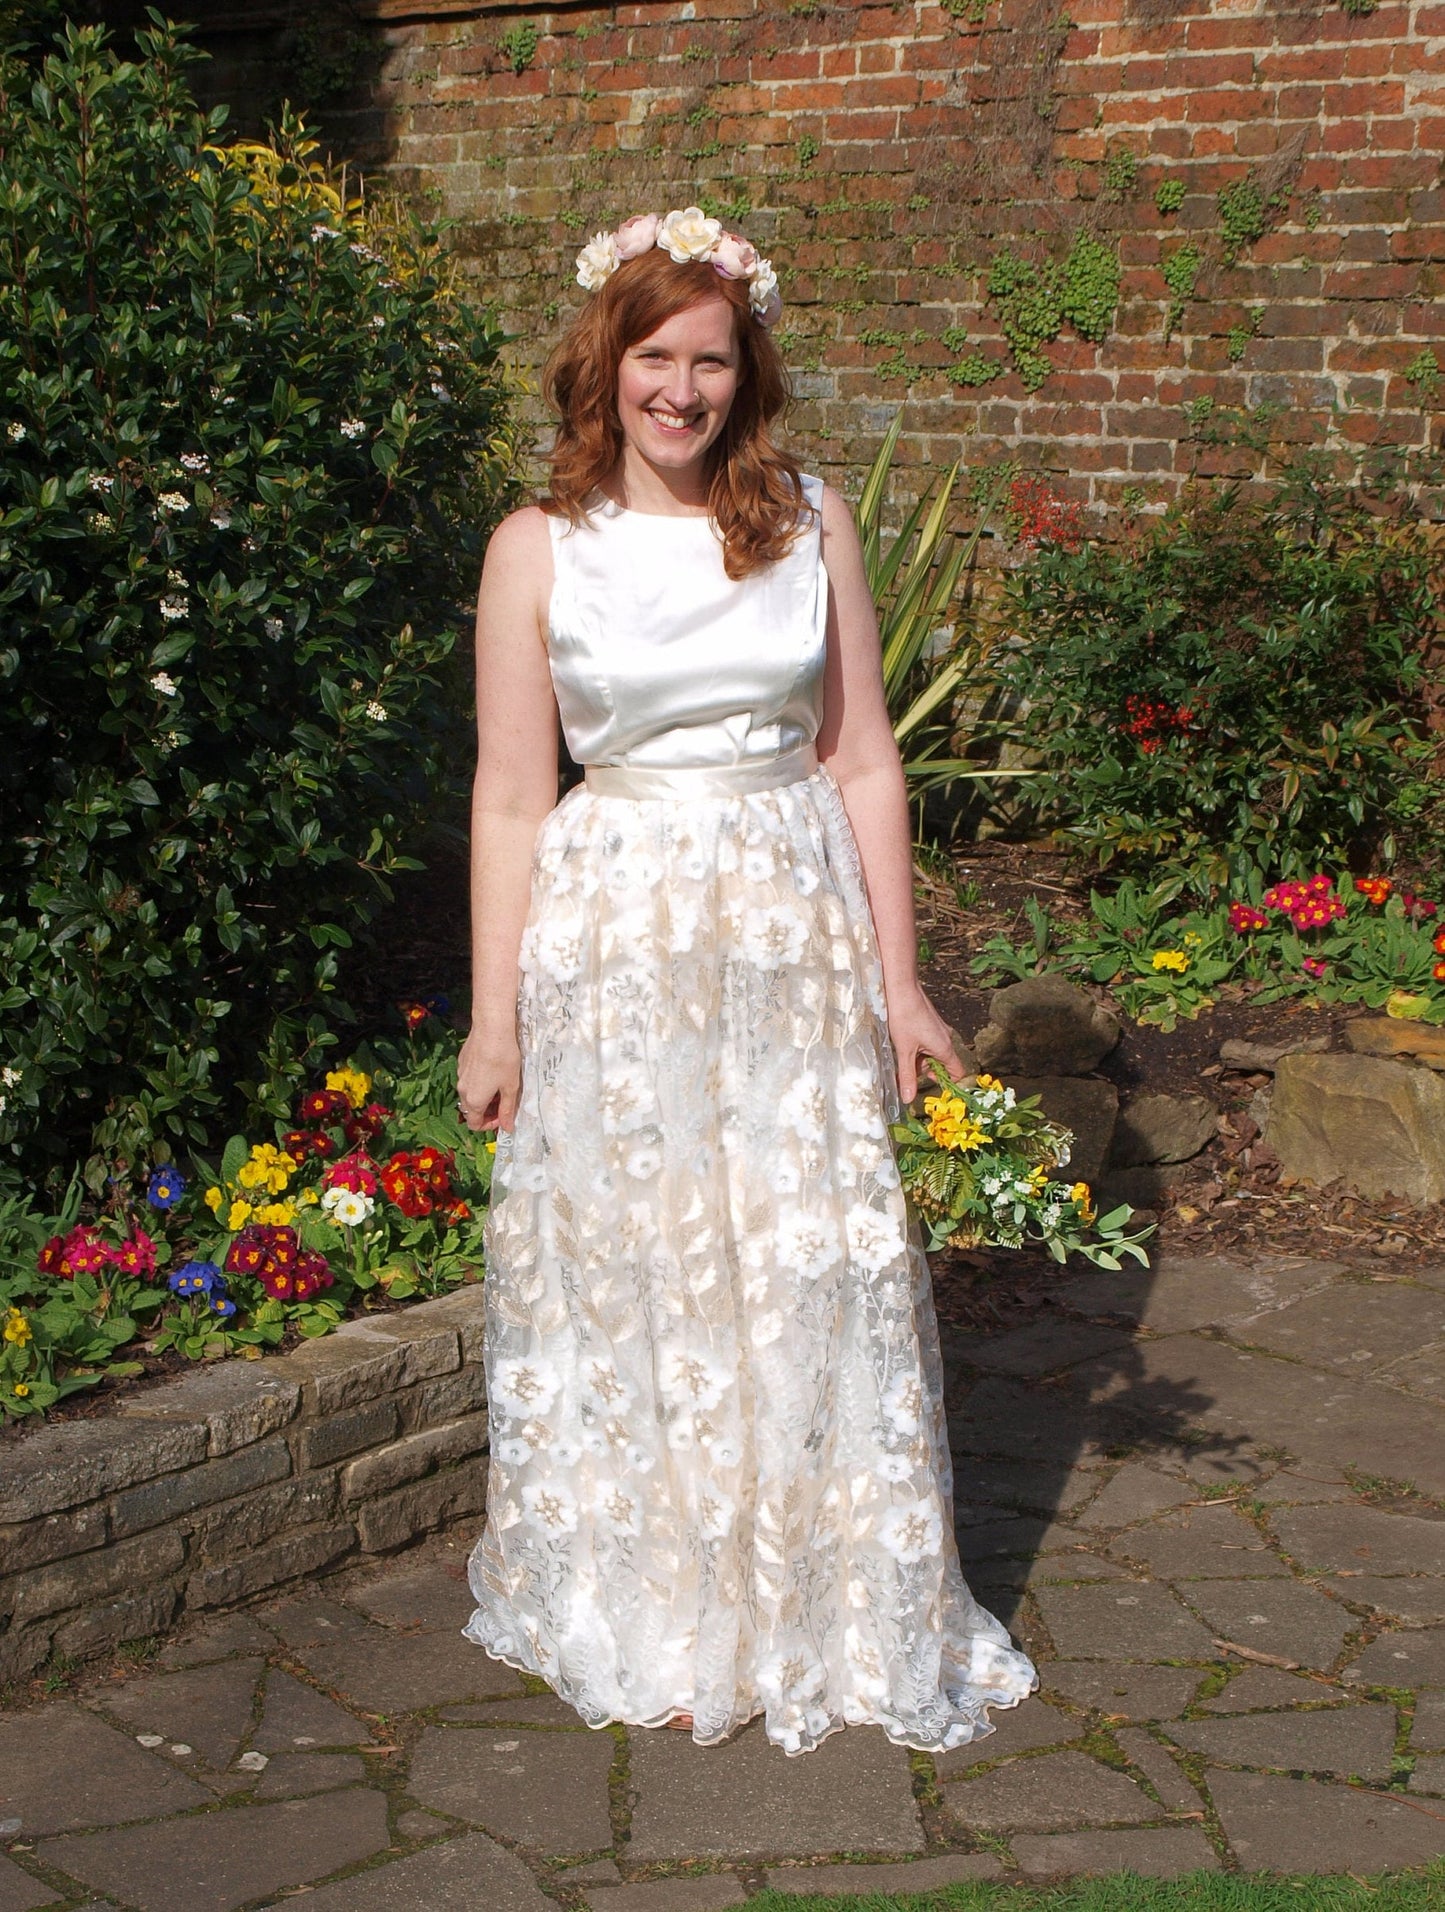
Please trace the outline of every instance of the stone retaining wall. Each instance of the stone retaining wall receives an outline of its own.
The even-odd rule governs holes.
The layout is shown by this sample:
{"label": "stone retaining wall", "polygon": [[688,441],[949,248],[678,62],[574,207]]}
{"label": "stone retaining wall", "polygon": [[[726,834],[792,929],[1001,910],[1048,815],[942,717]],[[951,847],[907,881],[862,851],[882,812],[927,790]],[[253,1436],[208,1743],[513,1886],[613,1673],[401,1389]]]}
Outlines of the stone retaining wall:
{"label": "stone retaining wall", "polygon": [[367,1555],[386,1554],[458,1518],[481,1519],[486,1496],[488,1430],[482,1362],[483,1294],[480,1284],[398,1313],[367,1317],[283,1356],[251,1362],[231,1359],[122,1400],[101,1418],[52,1425],[0,1450],[0,1682],[24,1676],[56,1651],[79,1659],[169,1627],[182,1613],[230,1607],[278,1586]]}

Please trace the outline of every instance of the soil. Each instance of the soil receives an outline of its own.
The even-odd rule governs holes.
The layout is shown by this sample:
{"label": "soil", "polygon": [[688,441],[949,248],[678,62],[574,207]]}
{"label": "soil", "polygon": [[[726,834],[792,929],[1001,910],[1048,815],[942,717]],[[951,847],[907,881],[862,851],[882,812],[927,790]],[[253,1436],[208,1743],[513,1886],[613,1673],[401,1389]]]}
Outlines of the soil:
{"label": "soil", "polygon": [[[1303,1002],[1254,1004],[1246,987],[1225,984],[1214,1007],[1168,1033],[1120,1015],[1124,1034],[1099,1071],[1125,1098],[1145,1090],[1209,1094],[1225,1118],[1221,1131],[1196,1158],[1179,1166],[1158,1205],[1139,1218],[1158,1222],[1148,1252],[1244,1259],[1283,1255],[1347,1262],[1386,1278],[1445,1260],[1445,1205],[1421,1209],[1357,1197],[1340,1190],[1280,1186],[1277,1166],[1247,1109],[1270,1076],[1225,1070],[1219,1062],[1219,1046],[1228,1039],[1264,1040],[1329,1032],[1338,1047],[1340,1029],[1363,1009]],[[1085,916],[1089,883],[1049,846],[987,841],[966,845],[949,860],[955,882],[970,885],[963,908],[945,871],[919,879],[919,931],[928,955],[921,973],[929,995],[955,1031],[968,1042],[987,1018],[990,991],[974,983],[969,964],[986,941],[1001,932],[1020,942],[1026,933],[1025,900],[1036,895],[1060,918]],[[367,951],[354,954],[338,992],[353,1006],[363,1032],[396,1028],[396,1002],[443,992],[451,998],[453,1020],[464,1023],[468,950],[466,863],[459,852],[433,852],[428,870],[403,877]],[[931,1257],[938,1315],[950,1327],[977,1333],[995,1332],[1028,1320],[1067,1272],[1041,1251],[941,1251]],[[145,1374],[103,1382],[58,1404],[46,1418],[51,1422],[103,1415],[112,1399],[167,1381],[191,1365],[174,1351],[155,1357],[127,1348],[123,1355],[144,1361]],[[0,1441],[41,1425],[38,1418],[0,1426]]]}
{"label": "soil", "polygon": [[[1301,1001],[1257,1004],[1246,985],[1224,985],[1214,1006],[1169,1032],[1131,1020],[1102,988],[1093,992],[1116,1009],[1124,1029],[1119,1043],[1096,1072],[1117,1086],[1122,1100],[1141,1091],[1207,1094],[1225,1117],[1220,1132],[1198,1156],[1171,1171],[1175,1178],[1150,1216],[1159,1225],[1148,1252],[1245,1260],[1278,1255],[1347,1262],[1386,1277],[1445,1260],[1445,1205],[1413,1209],[1393,1200],[1370,1201],[1335,1188],[1282,1187],[1276,1162],[1247,1110],[1257,1092],[1271,1083],[1271,1075],[1227,1070],[1219,1061],[1220,1046],[1230,1040],[1271,1041],[1294,1035],[1330,1035],[1332,1048],[1344,1046],[1340,1031],[1366,1008]],[[1060,920],[1085,918],[1090,884],[1060,853],[1042,845],[988,841],[969,845],[950,860],[956,881],[973,886],[962,909],[946,877],[926,881],[920,890],[919,929],[931,957],[922,967],[925,988],[948,1022],[967,1042],[987,1020],[990,991],[971,982],[970,962],[987,940],[1000,933],[1021,944],[1028,933],[1023,904],[1034,895]],[[990,1250],[963,1256],[947,1250],[931,1258],[939,1317],[960,1328],[988,1332],[1020,1324],[1064,1272],[1043,1253]]]}

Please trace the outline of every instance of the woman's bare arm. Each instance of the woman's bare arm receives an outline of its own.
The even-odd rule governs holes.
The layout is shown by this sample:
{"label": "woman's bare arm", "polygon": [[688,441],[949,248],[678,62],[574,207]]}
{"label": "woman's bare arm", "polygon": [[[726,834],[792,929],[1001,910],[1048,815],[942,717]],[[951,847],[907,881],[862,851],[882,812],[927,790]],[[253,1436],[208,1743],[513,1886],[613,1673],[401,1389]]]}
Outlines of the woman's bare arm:
{"label": "woman's bare arm", "polygon": [[464,1119],[471,1128],[512,1127],[520,1088],[520,1055],[515,1016],[520,943],[530,898],[530,871],[538,828],[558,799],[558,714],[547,661],[544,630],[552,573],[550,538],[544,513],[531,506],[505,519],[489,542],[478,599],[476,633],[478,755],[471,810],[472,1025],[459,1061],[459,1099]]}
{"label": "woman's bare arm", "polygon": [[856,529],[846,501],[825,486],[823,504],[823,554],[831,585],[823,721],[818,740],[819,757],[838,781],[860,853],[883,966],[890,1032],[898,1063],[900,1097],[906,1104],[917,1093],[918,1056],[937,1056],[955,1076],[963,1070],[948,1028],[921,988],[917,975],[911,822],[903,768],[886,705],[879,631]]}

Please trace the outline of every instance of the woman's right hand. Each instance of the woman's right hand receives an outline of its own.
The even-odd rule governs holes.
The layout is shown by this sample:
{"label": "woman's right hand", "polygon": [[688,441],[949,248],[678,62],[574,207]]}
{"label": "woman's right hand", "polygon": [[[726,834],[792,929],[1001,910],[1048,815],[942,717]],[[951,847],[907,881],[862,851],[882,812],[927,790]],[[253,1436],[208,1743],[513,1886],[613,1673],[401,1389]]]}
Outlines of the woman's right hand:
{"label": "woman's right hand", "polygon": [[511,1132],[520,1095],[521,1055],[515,1032],[494,1032],[473,1028],[463,1045],[458,1058],[458,1106],[463,1125],[475,1131],[494,1127]]}

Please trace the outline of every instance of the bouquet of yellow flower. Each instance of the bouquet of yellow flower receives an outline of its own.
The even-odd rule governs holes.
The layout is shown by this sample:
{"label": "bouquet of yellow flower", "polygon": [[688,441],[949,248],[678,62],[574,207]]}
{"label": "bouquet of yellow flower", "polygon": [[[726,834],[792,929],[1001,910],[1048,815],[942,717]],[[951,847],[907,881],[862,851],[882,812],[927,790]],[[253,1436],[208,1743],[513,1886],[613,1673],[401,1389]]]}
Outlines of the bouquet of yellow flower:
{"label": "bouquet of yellow flower", "polygon": [[1117,1270],[1125,1253],[1147,1266],[1148,1258],[1140,1244],[1154,1231],[1152,1225],[1132,1234],[1125,1233],[1134,1210],[1126,1203],[1099,1217],[1088,1184],[1053,1181],[1050,1173],[1068,1164],[1072,1134],[1043,1115],[1037,1095],[1021,1101],[996,1078],[984,1074],[956,1084],[935,1060],[930,1066],[945,1088],[924,1098],[922,1118],[912,1112],[891,1127],[903,1187],[927,1232],[926,1248],[1023,1247],[1027,1241],[1041,1243],[1060,1263],[1073,1251],[1102,1267]]}

